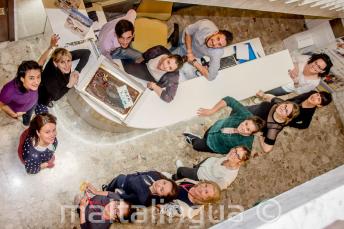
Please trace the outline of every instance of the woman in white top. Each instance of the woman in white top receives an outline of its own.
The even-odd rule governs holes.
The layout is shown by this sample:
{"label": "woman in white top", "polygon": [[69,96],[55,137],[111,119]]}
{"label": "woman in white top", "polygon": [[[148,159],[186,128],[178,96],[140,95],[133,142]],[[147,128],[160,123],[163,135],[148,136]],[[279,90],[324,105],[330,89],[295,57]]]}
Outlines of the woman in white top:
{"label": "woman in white top", "polygon": [[324,53],[314,54],[311,57],[303,55],[298,57],[296,63],[294,63],[294,69],[289,70],[289,74],[293,82],[290,83],[266,92],[267,94],[271,94],[276,96],[280,96],[288,94],[294,92],[298,94],[306,93],[313,90],[317,87],[320,82],[321,78],[326,76],[329,73],[330,69],[333,65],[328,55]]}
{"label": "woman in white top", "polygon": [[240,166],[244,164],[249,158],[251,153],[247,147],[243,146],[238,146],[231,149],[226,156],[221,158],[213,157],[208,158],[196,165],[192,168],[179,166],[177,169],[177,173],[172,176],[172,180],[178,180],[183,178],[187,178],[198,181],[201,180],[208,180],[217,183],[222,190],[227,188],[235,179],[238,173]]}

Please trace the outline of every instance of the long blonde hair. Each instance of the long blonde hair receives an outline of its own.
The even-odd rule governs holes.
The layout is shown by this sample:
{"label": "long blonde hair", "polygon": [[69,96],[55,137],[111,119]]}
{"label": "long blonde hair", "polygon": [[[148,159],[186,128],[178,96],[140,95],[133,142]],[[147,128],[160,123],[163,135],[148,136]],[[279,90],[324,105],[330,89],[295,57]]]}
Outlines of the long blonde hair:
{"label": "long blonde hair", "polygon": [[205,181],[201,181],[195,185],[198,186],[203,184],[207,184],[212,186],[214,190],[214,195],[204,200],[201,200],[197,199],[197,203],[202,204],[208,204],[215,203],[219,201],[221,197],[221,190],[218,184],[212,181],[204,180]]}

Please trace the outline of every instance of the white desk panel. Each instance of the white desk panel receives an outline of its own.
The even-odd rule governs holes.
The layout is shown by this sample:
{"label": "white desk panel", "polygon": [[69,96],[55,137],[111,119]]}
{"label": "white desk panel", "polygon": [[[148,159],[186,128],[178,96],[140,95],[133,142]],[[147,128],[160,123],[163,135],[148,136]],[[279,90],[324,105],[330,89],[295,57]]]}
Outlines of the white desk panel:
{"label": "white desk panel", "polygon": [[210,108],[225,96],[232,96],[238,100],[242,100],[254,95],[259,90],[269,90],[291,82],[288,71],[293,65],[288,49],[280,52],[222,70],[214,81],[209,81],[202,77],[183,82],[179,85],[176,96],[170,104],[163,101],[157,96],[155,92],[146,89],[138,102],[124,122],[130,127],[151,129],[162,127],[174,124],[178,122],[190,119],[196,115],[196,111],[200,108]]}

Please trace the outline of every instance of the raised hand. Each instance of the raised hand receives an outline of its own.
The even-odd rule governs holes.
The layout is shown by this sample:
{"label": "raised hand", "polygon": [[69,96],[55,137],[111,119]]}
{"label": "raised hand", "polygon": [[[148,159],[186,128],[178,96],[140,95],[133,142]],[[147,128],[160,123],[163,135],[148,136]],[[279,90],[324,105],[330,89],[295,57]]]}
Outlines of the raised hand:
{"label": "raised hand", "polygon": [[58,46],[58,42],[60,38],[58,34],[54,34],[51,36],[50,45],[50,46],[48,47],[53,48]]}
{"label": "raised hand", "polygon": [[214,112],[211,110],[213,109],[199,108],[197,112],[197,115],[200,116],[209,116],[213,114]]}

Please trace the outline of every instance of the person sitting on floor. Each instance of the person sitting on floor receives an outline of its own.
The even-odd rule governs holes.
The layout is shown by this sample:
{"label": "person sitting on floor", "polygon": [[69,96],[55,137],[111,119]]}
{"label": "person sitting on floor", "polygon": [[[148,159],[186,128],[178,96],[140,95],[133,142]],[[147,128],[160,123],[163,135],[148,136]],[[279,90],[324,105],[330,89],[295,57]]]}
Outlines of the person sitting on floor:
{"label": "person sitting on floor", "polygon": [[162,201],[168,202],[177,197],[178,191],[176,183],[172,180],[167,178],[159,172],[155,171],[150,171],[146,172],[137,172],[132,174],[124,175],[122,174],[114,178],[109,184],[104,186],[104,190],[115,192],[117,188],[121,198],[128,202],[132,204],[138,205],[151,206],[154,200],[158,203]]}
{"label": "person sitting on floor", "polygon": [[212,181],[218,184],[221,189],[226,189],[234,181],[237,176],[240,167],[249,159],[251,152],[247,147],[243,146],[238,146],[231,149],[226,156],[221,158],[213,157],[207,158],[191,168],[187,167],[183,167],[182,161],[177,160],[177,172],[172,177],[173,180],[178,180],[183,178],[187,178],[198,181],[201,180],[207,180]]}
{"label": "person sitting on floor", "polygon": [[[316,109],[321,107],[326,106],[332,101],[332,97],[330,93],[323,91],[318,92],[316,91],[310,91],[310,92],[302,94],[287,100],[293,102],[300,106],[300,114],[287,124],[287,126],[296,128],[300,129],[304,129],[308,128],[311,122]],[[270,102],[276,96],[266,94],[262,91],[257,92],[257,96],[261,98],[265,101]],[[260,105],[255,105],[258,106]]]}
{"label": "person sitting on floor", "polygon": [[[97,190],[93,185],[88,183],[86,189],[86,194],[80,201],[79,205],[80,223],[81,229],[90,229],[94,228],[101,229],[109,229],[114,222],[131,222],[131,217],[134,210],[131,206],[131,204],[121,199],[118,193]],[[90,198],[88,193],[95,195]]]}
{"label": "person sitting on floor", "polygon": [[[39,92],[38,105],[36,109],[36,114],[48,112],[47,106],[52,106],[52,101],[57,101],[67,93],[69,89],[76,85],[78,81],[80,73],[87,63],[91,52],[87,49],[83,49],[75,50],[70,52],[63,48],[57,48],[53,53],[51,57],[45,66],[42,75],[42,82],[39,88]],[[54,39],[55,45],[51,45],[40,58],[39,63],[43,66],[47,59],[49,55],[51,50],[56,47],[59,39],[58,35],[53,35],[51,39]],[[72,67],[72,61],[79,60],[79,61],[73,72],[71,71]]]}
{"label": "person sitting on floor", "polygon": [[204,210],[204,205],[209,204],[215,203],[219,201],[221,197],[221,191],[219,186],[215,182],[209,181],[200,181],[200,182],[188,179],[177,180],[177,184],[179,185],[179,193],[177,199],[172,202],[163,205],[159,205],[160,213],[171,217],[177,216],[178,217],[187,217],[190,219],[200,214],[200,212]]}
{"label": "person sitting on floor", "polygon": [[319,84],[321,78],[329,74],[330,70],[333,65],[329,56],[323,52],[319,54],[314,54],[310,56],[302,55],[298,57],[293,69],[289,70],[289,74],[293,82],[266,92],[267,94],[271,94],[276,96],[280,96],[288,94],[294,92],[298,94],[306,93],[310,91],[315,89]]}
{"label": "person sitting on floor", "polygon": [[135,60],[141,58],[141,53],[129,46],[134,38],[134,23],[136,16],[136,11],[132,9],[127,12],[127,14],[123,17],[117,18],[103,25],[99,34],[98,42],[100,50],[100,52],[110,60],[115,59],[128,59]]}
{"label": "person sitting on floor", "polygon": [[262,149],[265,153],[271,152],[276,141],[278,135],[282,129],[286,126],[295,118],[299,115],[300,110],[299,106],[295,103],[290,101],[285,101],[279,98],[274,97],[270,102],[265,102],[258,105],[248,106],[247,108],[252,114],[256,115],[266,121],[266,125],[263,130],[263,134],[259,138],[259,142]]}
{"label": "person sitting on floor", "polygon": [[55,155],[54,154],[58,144],[56,136],[56,118],[50,114],[46,113],[44,114],[36,115],[30,123],[29,128],[22,133],[18,149],[18,153],[23,162],[24,162],[26,171],[30,174],[34,174],[38,173],[42,169],[55,167],[54,166]]}
{"label": "person sitting on floor", "polygon": [[169,50],[164,47],[160,45],[149,49],[143,53],[143,63],[133,63],[132,61],[122,60],[125,71],[130,74],[138,78],[148,81],[147,87],[155,92],[160,98],[166,102],[171,102],[175,95],[178,87],[179,79],[179,73],[178,69],[181,68],[184,62],[182,57],[178,55],[171,54]]}
{"label": "person sitting on floor", "polygon": [[0,109],[1,109],[12,118],[17,119],[22,116],[23,125],[28,126],[30,122],[32,114],[37,104],[38,98],[38,90],[41,80],[41,73],[42,69],[40,65],[35,61],[24,61],[19,65],[15,79],[12,80],[6,84],[5,84],[0,93]]}
{"label": "person sitting on floor", "polygon": [[245,146],[251,150],[254,138],[254,134],[260,131],[264,127],[265,123],[261,118],[252,115],[252,113],[248,111],[246,107],[232,97],[227,96],[221,100],[211,109],[206,109],[202,108],[198,110],[198,115],[203,116],[208,116],[213,114],[227,106],[231,107],[232,111],[229,117],[225,119],[219,120],[206,131],[202,139],[199,137],[191,133],[184,133],[187,143],[191,144],[195,150],[199,151],[226,154],[234,147],[239,146]]}

